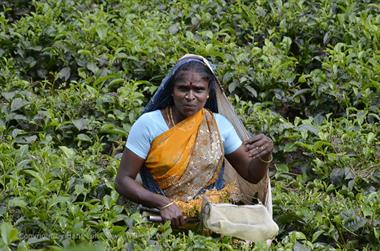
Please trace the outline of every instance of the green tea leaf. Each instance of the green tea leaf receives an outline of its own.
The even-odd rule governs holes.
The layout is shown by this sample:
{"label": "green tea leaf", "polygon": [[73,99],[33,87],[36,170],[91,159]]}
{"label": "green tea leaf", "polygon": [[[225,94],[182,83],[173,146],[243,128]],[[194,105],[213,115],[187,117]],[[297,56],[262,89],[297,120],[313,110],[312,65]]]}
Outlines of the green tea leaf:
{"label": "green tea leaf", "polygon": [[179,30],[179,28],[178,24],[174,24],[169,27],[169,31],[172,35],[176,34]]}
{"label": "green tea leaf", "polygon": [[42,186],[44,183],[44,181],[41,175],[37,172],[33,170],[24,170],[22,171],[37,179]]}
{"label": "green tea leaf", "polygon": [[105,38],[106,38],[108,29],[109,28],[105,25],[99,25],[96,27],[96,31],[98,35],[101,40]]}
{"label": "green tea leaf", "polygon": [[304,233],[297,231],[292,231],[291,233],[292,237],[293,237],[297,240],[305,240],[307,239]]}
{"label": "green tea leaf", "polygon": [[59,72],[59,77],[65,81],[66,81],[70,78],[71,70],[69,67],[66,67],[62,68]]}
{"label": "green tea leaf", "polygon": [[65,154],[67,158],[72,159],[73,159],[75,155],[75,151],[72,149],[65,146],[59,146],[59,147],[64,154]]}
{"label": "green tea leaf", "polygon": [[320,236],[325,232],[323,230],[319,230],[314,233],[313,234],[312,238],[312,242],[314,242],[318,240],[319,236]]}
{"label": "green tea leaf", "polygon": [[22,198],[17,197],[15,198],[14,198],[8,201],[8,207],[17,207],[24,208],[28,205],[27,204]]}
{"label": "green tea leaf", "polygon": [[80,131],[86,129],[90,129],[88,128],[89,124],[89,120],[87,119],[85,119],[81,118],[83,119],[78,119],[73,121],[74,126]]}
{"label": "green tea leaf", "polygon": [[311,248],[304,245],[297,241],[294,246],[293,251],[311,251]]}
{"label": "green tea leaf", "polygon": [[308,131],[316,135],[318,135],[319,132],[317,128],[311,125],[305,124],[303,124],[299,126],[298,125],[297,130],[302,131]]}
{"label": "green tea leaf", "polygon": [[36,135],[32,135],[30,136],[26,136],[16,137],[16,141],[17,143],[26,144],[30,144],[36,141],[37,140],[37,136]]}
{"label": "green tea leaf", "polygon": [[367,144],[372,144],[372,143],[376,136],[374,133],[370,132],[369,134],[368,132],[367,139]]}
{"label": "green tea leaf", "polygon": [[12,100],[11,107],[11,111],[16,111],[20,109],[28,104],[29,104],[29,102],[21,98],[16,98]]}
{"label": "green tea leaf", "polygon": [[257,96],[257,91],[253,88],[250,86],[245,86],[246,89],[250,92],[252,96],[256,98]]}
{"label": "green tea leaf", "polygon": [[2,222],[0,226],[1,237],[3,241],[7,246],[19,239],[18,234],[18,230],[11,225],[10,223],[6,222]]}
{"label": "green tea leaf", "polygon": [[126,131],[120,128],[115,127],[113,124],[106,124],[102,126],[100,130],[102,133],[113,134],[119,135],[123,137],[125,137],[129,134]]}
{"label": "green tea leaf", "polygon": [[87,69],[91,71],[92,73],[96,74],[99,70],[98,66],[94,63],[92,62],[90,63],[89,63],[86,65]]}
{"label": "green tea leaf", "polygon": [[78,134],[77,137],[78,140],[88,142],[92,142],[91,138],[87,135],[85,134]]}
{"label": "green tea leaf", "polygon": [[15,95],[16,95],[17,91],[14,91],[10,92],[2,92],[1,95],[8,101],[12,100]]}

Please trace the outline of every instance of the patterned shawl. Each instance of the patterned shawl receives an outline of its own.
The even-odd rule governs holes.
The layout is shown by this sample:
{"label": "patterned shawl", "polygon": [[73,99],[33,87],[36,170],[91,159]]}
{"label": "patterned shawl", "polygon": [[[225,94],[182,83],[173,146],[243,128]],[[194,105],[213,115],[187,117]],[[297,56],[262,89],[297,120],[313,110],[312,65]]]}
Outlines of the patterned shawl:
{"label": "patterned shawl", "polygon": [[167,197],[183,201],[189,200],[196,196],[202,189],[214,183],[218,176],[221,169],[224,157],[223,147],[216,122],[212,113],[204,109],[185,119],[153,140],[150,151],[145,162],[146,167]]}

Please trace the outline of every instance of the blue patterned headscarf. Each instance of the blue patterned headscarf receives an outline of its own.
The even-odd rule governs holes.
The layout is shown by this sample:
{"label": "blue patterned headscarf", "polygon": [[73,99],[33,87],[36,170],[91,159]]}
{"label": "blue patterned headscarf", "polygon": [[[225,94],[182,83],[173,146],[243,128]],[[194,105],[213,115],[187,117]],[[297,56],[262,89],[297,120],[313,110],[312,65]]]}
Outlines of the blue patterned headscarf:
{"label": "blue patterned headscarf", "polygon": [[210,88],[209,98],[204,107],[213,112],[217,113],[218,111],[217,100],[215,90],[215,85],[217,80],[213,70],[211,66],[208,61],[204,58],[200,56],[192,54],[187,54],[179,60],[166,77],[162,81],[159,87],[154,95],[145,107],[143,113],[165,108],[166,107],[171,104],[172,100],[172,94],[171,96],[172,87],[171,89],[173,75],[174,76],[179,68],[184,65],[191,62],[199,62],[206,66],[211,72],[214,76],[215,81],[211,81]]}
{"label": "blue patterned headscarf", "polygon": [[[180,67],[188,63],[193,62],[199,62],[206,66],[210,70],[214,76],[214,80],[210,85],[209,93],[209,97],[205,105],[205,108],[215,113],[218,113],[218,108],[215,87],[217,79],[213,70],[209,62],[204,58],[200,56],[192,54],[187,54],[179,60],[177,62],[170,72],[162,81],[159,87],[154,95],[145,107],[143,113],[165,108],[166,107],[172,104],[172,90],[171,86],[173,83],[172,79],[175,74]],[[163,191],[154,180],[148,169],[144,166],[141,170],[140,173],[144,186],[145,187],[152,192],[160,194],[165,195]],[[207,189],[215,188],[219,190],[223,188],[224,184],[224,180],[223,176],[224,172],[224,166],[223,166],[215,183],[206,188]],[[205,189],[202,189],[198,194],[204,193]]]}

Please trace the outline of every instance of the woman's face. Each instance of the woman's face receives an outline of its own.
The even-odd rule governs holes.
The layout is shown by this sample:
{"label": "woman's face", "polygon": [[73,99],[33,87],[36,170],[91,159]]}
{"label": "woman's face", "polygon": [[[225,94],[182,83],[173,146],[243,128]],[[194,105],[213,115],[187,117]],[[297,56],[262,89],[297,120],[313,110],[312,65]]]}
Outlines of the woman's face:
{"label": "woman's face", "polygon": [[174,83],[173,90],[173,94],[174,107],[177,113],[180,117],[179,120],[193,115],[203,108],[206,103],[208,97],[209,91],[209,82],[201,77],[199,73],[189,70],[191,71],[184,71],[180,72],[176,79]]}

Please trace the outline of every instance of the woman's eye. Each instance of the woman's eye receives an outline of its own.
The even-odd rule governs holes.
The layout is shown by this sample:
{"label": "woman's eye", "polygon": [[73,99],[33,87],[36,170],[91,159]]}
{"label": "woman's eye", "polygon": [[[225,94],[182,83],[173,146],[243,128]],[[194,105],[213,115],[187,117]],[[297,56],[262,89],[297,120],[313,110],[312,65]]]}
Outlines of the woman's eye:
{"label": "woman's eye", "polygon": [[202,88],[197,88],[199,89],[194,89],[194,91],[198,93],[202,93],[206,92],[206,89]]}

